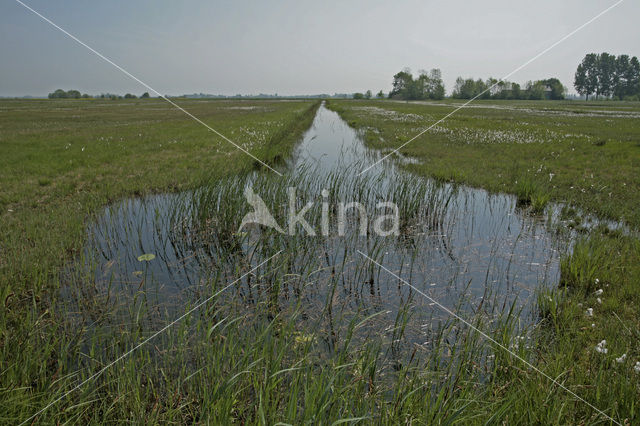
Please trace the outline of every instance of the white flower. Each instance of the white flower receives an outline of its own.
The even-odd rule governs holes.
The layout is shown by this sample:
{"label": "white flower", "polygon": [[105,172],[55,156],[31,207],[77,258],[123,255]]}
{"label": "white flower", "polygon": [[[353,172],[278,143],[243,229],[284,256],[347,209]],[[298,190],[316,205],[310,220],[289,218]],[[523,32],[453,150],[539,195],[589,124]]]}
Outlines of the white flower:
{"label": "white flower", "polygon": [[595,323],[592,323],[591,326],[593,328],[597,327],[596,326]]}
{"label": "white flower", "polygon": [[625,352],[623,355],[617,358],[616,357],[616,362],[620,364],[624,363],[627,357],[627,355]]}
{"label": "white flower", "polygon": [[636,362],[635,367],[634,365],[634,370],[636,373],[640,373],[640,362]]}
{"label": "white flower", "polygon": [[595,348],[596,351],[600,353],[606,354],[608,351],[608,349],[606,347],[606,340],[602,340]]}
{"label": "white flower", "polygon": [[602,299],[601,298],[597,298],[597,302],[598,304],[602,304]]}
{"label": "white flower", "polygon": [[585,313],[586,313],[587,316],[592,317],[593,315],[593,308],[588,308]]}
{"label": "white flower", "polygon": [[595,283],[598,284],[599,283],[599,279],[597,278],[595,278]]}
{"label": "white flower", "polygon": [[598,289],[597,291],[596,289],[595,295],[598,296],[602,295],[603,293],[603,289]]}

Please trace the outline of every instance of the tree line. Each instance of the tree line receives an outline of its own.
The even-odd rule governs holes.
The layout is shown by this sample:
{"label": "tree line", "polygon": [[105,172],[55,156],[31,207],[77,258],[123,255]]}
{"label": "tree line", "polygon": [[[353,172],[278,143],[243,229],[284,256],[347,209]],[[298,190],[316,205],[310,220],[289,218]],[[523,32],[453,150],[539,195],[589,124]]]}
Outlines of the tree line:
{"label": "tree line", "polygon": [[72,99],[89,98],[93,97],[87,94],[83,94],[76,90],[71,90],[65,91],[61,89],[58,89],[48,95],[48,99]]}
{"label": "tree line", "polygon": [[[549,99],[556,100],[565,98],[566,89],[557,78],[551,78],[526,82],[524,89],[517,83],[490,78],[486,80],[458,77],[455,84],[451,97],[459,99],[470,99],[474,98],[485,99],[514,99],[537,100]],[[413,100],[424,100],[428,99],[439,100],[445,98],[445,86],[442,79],[442,75],[440,69],[433,69],[428,72],[421,69],[415,78],[408,67],[393,76],[392,88],[387,97],[392,99]],[[370,90],[365,93],[357,93],[353,94],[353,99],[370,99],[372,95]],[[375,96],[380,99],[385,97],[382,90]]]}
{"label": "tree line", "polygon": [[[353,100],[354,99],[371,99],[373,95],[372,94],[371,90],[367,90],[365,93],[357,92],[352,95]],[[381,99],[385,98],[385,93],[381,90],[376,94],[376,98]],[[344,96],[336,94],[334,97],[344,97]]]}
{"label": "tree line", "polygon": [[523,88],[517,83],[490,78],[484,81],[481,79],[466,78],[458,77],[455,84],[452,94],[452,98],[461,99],[470,99],[474,98],[483,99],[499,99],[542,100],[547,99],[556,100],[560,100],[565,98],[566,89],[557,78],[550,78],[542,80],[532,81],[528,81]]}
{"label": "tree line", "polygon": [[604,52],[600,54],[592,53],[587,54],[577,68],[574,78],[574,87],[578,93],[585,96],[588,101],[590,95],[595,95],[596,99],[600,97],[622,100],[640,100],[640,63],[637,57],[630,57],[625,54],[617,56]]}
{"label": "tree line", "polygon": [[[413,100],[419,100],[432,99],[436,100],[443,99],[445,95],[445,88],[440,70],[435,68],[429,71],[420,70],[416,79],[412,74],[410,69],[406,68],[393,76],[392,91],[387,96],[394,99]],[[381,97],[382,90],[378,95]]]}
{"label": "tree line", "polygon": [[[109,99],[113,100],[118,99],[134,99],[138,98],[137,96],[129,93],[125,94],[124,96],[115,94],[105,93],[98,95],[94,96],[86,94],[82,94],[77,90],[70,90],[66,91],[62,89],[58,89],[53,92],[48,94],[48,99],[90,99],[94,98],[103,99]],[[144,92],[140,97],[142,99],[149,98],[150,96],[148,92]]]}

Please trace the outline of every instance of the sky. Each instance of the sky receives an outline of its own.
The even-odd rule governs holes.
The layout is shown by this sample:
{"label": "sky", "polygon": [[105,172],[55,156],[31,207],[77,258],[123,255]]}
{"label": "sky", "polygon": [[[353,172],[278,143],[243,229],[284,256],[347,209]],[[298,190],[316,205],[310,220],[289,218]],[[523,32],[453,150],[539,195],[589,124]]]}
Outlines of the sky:
{"label": "sky", "polygon": [[[535,2],[515,0],[329,1],[233,1],[113,0],[109,2],[21,0],[161,93],[174,95],[200,93],[232,95],[266,93],[283,95],[390,90],[393,75],[407,66],[414,72],[423,69],[440,68],[449,93],[457,77],[501,78],[611,5],[617,0],[539,0]],[[148,90],[13,0],[0,0],[0,96],[44,96],[58,88],[79,90],[84,93],[142,93]],[[640,1],[625,0],[618,6],[511,77],[517,83],[557,76],[573,93],[573,76],[577,65],[587,52],[604,52],[640,56]]]}

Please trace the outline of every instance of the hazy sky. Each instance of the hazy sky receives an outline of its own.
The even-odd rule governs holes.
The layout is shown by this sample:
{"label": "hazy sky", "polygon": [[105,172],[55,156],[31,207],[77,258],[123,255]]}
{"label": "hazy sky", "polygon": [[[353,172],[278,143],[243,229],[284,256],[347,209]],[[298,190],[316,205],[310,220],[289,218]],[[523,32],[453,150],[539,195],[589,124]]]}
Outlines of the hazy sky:
{"label": "hazy sky", "polygon": [[[176,94],[200,92],[218,94],[255,93],[302,94],[389,90],[393,74],[405,67],[414,70],[440,67],[449,93],[457,76],[500,78],[616,1],[614,0],[558,0],[520,1],[516,0],[370,1],[231,1],[115,0],[99,2],[75,0],[67,1],[22,0],[162,93]],[[0,96],[45,95],[57,88],[75,89],[92,94],[107,92],[141,94],[146,89],[88,51],[14,1],[0,0]],[[573,72],[585,53],[606,51],[640,56],[640,1],[627,0],[510,79],[519,82],[556,76],[573,92]]]}

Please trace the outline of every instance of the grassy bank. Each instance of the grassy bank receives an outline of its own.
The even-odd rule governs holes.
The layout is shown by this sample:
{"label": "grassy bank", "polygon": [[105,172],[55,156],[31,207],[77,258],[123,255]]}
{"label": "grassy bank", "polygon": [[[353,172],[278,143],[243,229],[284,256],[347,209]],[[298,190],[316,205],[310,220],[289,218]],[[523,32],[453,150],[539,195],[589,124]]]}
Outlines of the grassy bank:
{"label": "grassy bank", "polygon": [[[253,160],[161,100],[111,101],[88,100],[36,101],[5,100],[0,103],[0,211],[0,340],[1,420],[13,423],[44,404],[55,392],[50,391],[59,373],[55,366],[74,348],[74,332],[62,333],[61,319],[52,312],[59,293],[61,267],[78,255],[86,239],[86,225],[102,207],[121,198],[163,191],[178,191],[194,187],[202,181],[203,176],[227,176],[257,167]],[[264,161],[276,165],[279,156],[291,149],[313,118],[318,103],[303,101],[278,102],[260,101],[184,101],[179,102],[183,107]]]}
{"label": "grassy bank", "polygon": [[[3,153],[0,163],[0,231],[3,236],[1,270],[3,297],[32,290],[38,291],[47,284],[51,269],[74,254],[84,239],[84,221],[99,208],[123,197],[161,191],[177,191],[192,187],[206,175],[225,176],[255,166],[253,160],[161,100],[139,101],[82,101],[3,101],[0,105],[2,112],[2,128],[0,137]],[[276,153],[292,147],[296,139],[310,123],[315,109],[309,110],[310,102],[220,102],[186,101],[184,107],[267,163],[276,160]]]}
{"label": "grassy bank", "polygon": [[[603,217],[624,221],[636,227],[640,226],[640,156],[640,103],[554,102],[495,102],[479,101],[461,109],[431,130],[402,148],[400,153],[421,159],[422,164],[410,166],[413,171],[443,180],[451,180],[495,191],[521,193],[523,181],[534,190],[534,195],[547,194],[554,200],[567,202]],[[415,103],[383,101],[342,102],[331,101],[330,106],[353,126],[363,130],[369,146],[383,150],[395,149],[450,112],[462,103]]]}
{"label": "grassy bank", "polygon": [[[519,202],[531,204],[533,213],[541,213],[549,200],[564,202],[604,218],[623,221],[636,231],[640,225],[640,144],[639,105],[626,103],[538,102],[479,102],[471,108],[464,108],[399,151],[403,154],[415,157],[422,163],[407,166],[413,171],[439,180],[459,182],[517,195]],[[576,244],[573,254],[562,261],[562,277],[557,290],[541,293],[538,300],[544,325],[536,337],[538,343],[529,354],[541,370],[620,422],[637,422],[639,417],[637,402],[640,397],[640,372],[633,369],[640,358],[640,315],[637,308],[640,298],[640,240],[598,227],[584,235]],[[515,360],[504,360],[513,364],[494,375],[485,402],[494,406],[493,415],[479,415],[483,420],[551,424],[607,422],[586,405]],[[332,101],[330,106],[354,127],[361,129],[369,146],[385,151],[396,148],[451,111],[458,103],[417,103]],[[578,217],[559,226],[574,226],[582,221]],[[602,340],[606,340],[606,353],[595,349]]]}

